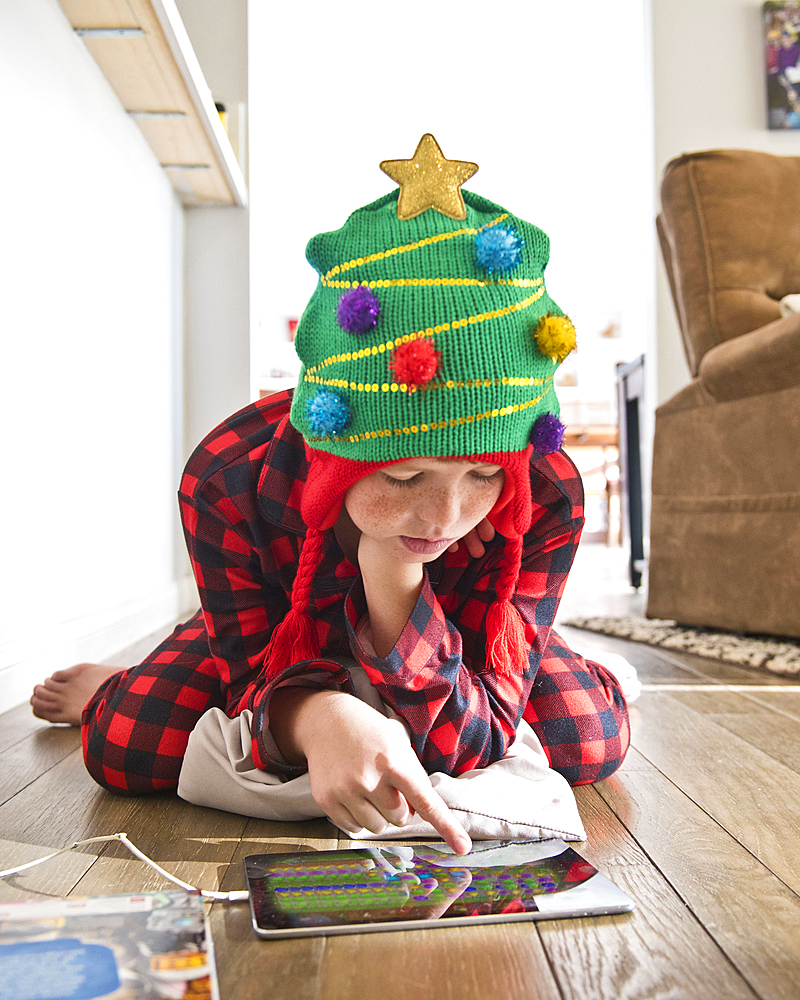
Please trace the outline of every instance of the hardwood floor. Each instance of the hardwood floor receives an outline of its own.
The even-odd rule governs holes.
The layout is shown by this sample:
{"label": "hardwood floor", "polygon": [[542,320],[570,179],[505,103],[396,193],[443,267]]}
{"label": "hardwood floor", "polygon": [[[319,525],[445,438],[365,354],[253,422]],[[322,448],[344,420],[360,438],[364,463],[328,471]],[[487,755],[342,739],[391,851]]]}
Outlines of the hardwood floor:
{"label": "hardwood floor", "polygon": [[[246,904],[213,904],[211,919],[223,1000],[369,1000],[397,994],[407,1000],[621,1000],[629,998],[796,1000],[800,993],[800,683],[712,661],[561,627],[566,638],[626,655],[637,667],[646,689],[631,710],[633,745],[621,770],[608,781],[575,789],[589,840],[575,847],[637,901],[634,913],[614,917],[268,942],[253,938]],[[41,724],[22,706],[0,717],[0,869],[22,863],[79,839],[122,831],[168,870],[203,888],[243,888],[242,858],[249,853],[349,846],[327,822],[277,824],[194,807],[171,796],[121,800],[96,787],[83,769],[77,730]],[[73,852],[0,882],[0,899],[140,890],[165,886],[166,882],[116,843]],[[586,613],[620,608],[626,593],[585,583],[565,599],[566,609],[593,592],[597,600]]]}

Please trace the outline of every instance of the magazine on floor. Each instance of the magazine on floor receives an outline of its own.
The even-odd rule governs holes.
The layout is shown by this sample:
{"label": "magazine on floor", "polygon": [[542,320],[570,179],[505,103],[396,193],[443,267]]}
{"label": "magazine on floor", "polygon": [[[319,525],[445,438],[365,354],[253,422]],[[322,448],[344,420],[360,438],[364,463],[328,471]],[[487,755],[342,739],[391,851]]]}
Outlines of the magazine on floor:
{"label": "magazine on floor", "polygon": [[220,1000],[212,946],[204,904],[199,894],[176,890],[131,894],[0,902],[0,981],[4,1000],[123,1000],[168,1000],[175,997],[196,1000]]}

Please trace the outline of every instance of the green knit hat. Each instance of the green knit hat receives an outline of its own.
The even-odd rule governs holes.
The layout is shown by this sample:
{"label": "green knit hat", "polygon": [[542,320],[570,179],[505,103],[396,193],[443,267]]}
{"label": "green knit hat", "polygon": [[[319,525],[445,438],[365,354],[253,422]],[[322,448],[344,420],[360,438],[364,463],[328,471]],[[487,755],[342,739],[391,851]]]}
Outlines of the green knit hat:
{"label": "green knit hat", "polygon": [[531,443],[538,452],[557,451],[563,434],[553,380],[557,367],[574,346],[574,328],[545,290],[543,274],[550,254],[547,234],[496,204],[470,192],[463,192],[463,218],[451,218],[439,211],[425,210],[411,218],[398,218],[405,191],[391,193],[354,212],[341,229],[311,238],[306,255],[321,277],[299,324],[294,345],[303,364],[290,418],[311,448],[356,461],[389,462],[415,457],[436,457],[522,451]]}

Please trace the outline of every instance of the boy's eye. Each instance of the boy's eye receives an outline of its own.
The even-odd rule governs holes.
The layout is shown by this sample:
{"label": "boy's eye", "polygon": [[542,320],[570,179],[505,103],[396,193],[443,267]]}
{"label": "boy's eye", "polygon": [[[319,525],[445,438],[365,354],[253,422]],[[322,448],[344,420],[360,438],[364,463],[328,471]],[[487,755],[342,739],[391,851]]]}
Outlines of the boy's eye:
{"label": "boy's eye", "polygon": [[484,483],[495,483],[503,474],[503,469],[499,469],[495,472],[490,474],[482,473],[478,471],[473,471],[471,474],[474,478]]}
{"label": "boy's eye", "polygon": [[[391,486],[399,488],[408,488],[418,484],[422,481],[423,473],[417,473],[407,478],[399,478],[382,472],[383,477]],[[499,478],[503,476],[503,470],[502,468],[492,473],[485,473],[478,470],[474,470],[469,473],[470,477],[478,481],[483,484],[489,484],[496,483]]]}
{"label": "boy's eye", "polygon": [[382,473],[384,478],[391,486],[399,488],[407,488],[413,485],[419,476],[413,476],[406,479],[401,479]]}

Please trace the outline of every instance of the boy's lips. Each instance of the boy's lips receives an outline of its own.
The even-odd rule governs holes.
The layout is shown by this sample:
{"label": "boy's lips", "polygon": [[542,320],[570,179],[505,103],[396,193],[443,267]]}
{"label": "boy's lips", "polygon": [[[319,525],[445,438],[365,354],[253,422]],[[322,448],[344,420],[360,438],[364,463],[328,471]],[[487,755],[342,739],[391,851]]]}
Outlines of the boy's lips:
{"label": "boy's lips", "polygon": [[452,538],[430,539],[399,535],[401,541],[406,548],[415,553],[420,554],[430,554],[439,552],[451,545],[456,539]]}

